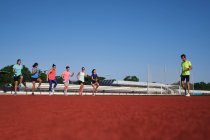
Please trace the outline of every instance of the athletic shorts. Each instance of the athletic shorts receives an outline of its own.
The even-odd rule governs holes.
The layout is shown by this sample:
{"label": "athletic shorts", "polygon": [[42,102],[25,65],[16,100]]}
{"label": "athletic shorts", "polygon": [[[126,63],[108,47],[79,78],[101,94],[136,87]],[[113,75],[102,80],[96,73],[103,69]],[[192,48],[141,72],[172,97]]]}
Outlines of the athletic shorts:
{"label": "athletic shorts", "polygon": [[96,84],[96,81],[92,81],[92,84]]}
{"label": "athletic shorts", "polygon": [[185,79],[188,83],[190,80],[190,75],[182,75],[181,77],[181,81],[185,81]]}
{"label": "athletic shorts", "polygon": [[21,76],[14,76],[14,81],[19,81]]}
{"label": "athletic shorts", "polygon": [[64,84],[69,85],[69,81],[63,81]]}
{"label": "athletic shorts", "polygon": [[35,82],[39,79],[37,78],[31,78],[31,81],[34,82],[35,80]]}
{"label": "athletic shorts", "polygon": [[79,80],[79,82],[78,80],[79,84],[84,84],[85,82]]}

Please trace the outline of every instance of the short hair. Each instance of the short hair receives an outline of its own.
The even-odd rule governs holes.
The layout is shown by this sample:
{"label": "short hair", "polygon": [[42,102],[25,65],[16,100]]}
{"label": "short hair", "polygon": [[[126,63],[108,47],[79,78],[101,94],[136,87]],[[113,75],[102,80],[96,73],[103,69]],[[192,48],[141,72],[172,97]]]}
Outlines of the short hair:
{"label": "short hair", "polygon": [[17,61],[17,65],[20,60],[21,62],[21,59],[18,59]]}
{"label": "short hair", "polygon": [[183,57],[186,58],[186,56],[187,55],[183,54],[181,56],[182,59]]}
{"label": "short hair", "polygon": [[68,66],[66,66],[66,69],[71,68]]}
{"label": "short hair", "polygon": [[39,65],[38,64],[38,63],[34,63],[33,68]]}
{"label": "short hair", "polygon": [[57,65],[53,64],[52,67],[55,67]]}

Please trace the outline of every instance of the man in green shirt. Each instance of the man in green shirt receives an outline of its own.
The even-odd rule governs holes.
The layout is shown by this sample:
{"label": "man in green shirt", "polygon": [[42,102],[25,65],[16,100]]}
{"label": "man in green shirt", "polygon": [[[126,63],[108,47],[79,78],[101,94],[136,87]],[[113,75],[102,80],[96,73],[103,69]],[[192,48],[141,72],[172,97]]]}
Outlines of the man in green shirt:
{"label": "man in green shirt", "polygon": [[[183,54],[182,53],[181,58],[183,62],[181,64],[182,68],[182,72],[181,76],[182,86],[185,91],[185,95],[189,97],[190,97],[190,72],[192,69],[192,65],[190,61],[188,61],[185,54]],[[185,84],[185,80],[186,80],[188,88],[188,93],[187,93],[186,89],[187,91]]]}

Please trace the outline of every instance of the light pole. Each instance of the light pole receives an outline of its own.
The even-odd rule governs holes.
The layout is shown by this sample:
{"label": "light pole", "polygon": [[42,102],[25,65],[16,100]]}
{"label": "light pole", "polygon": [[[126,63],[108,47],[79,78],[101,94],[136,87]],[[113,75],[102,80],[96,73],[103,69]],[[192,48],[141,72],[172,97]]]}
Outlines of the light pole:
{"label": "light pole", "polygon": [[150,73],[150,65],[148,64],[147,77],[147,94],[149,94],[149,85]]}

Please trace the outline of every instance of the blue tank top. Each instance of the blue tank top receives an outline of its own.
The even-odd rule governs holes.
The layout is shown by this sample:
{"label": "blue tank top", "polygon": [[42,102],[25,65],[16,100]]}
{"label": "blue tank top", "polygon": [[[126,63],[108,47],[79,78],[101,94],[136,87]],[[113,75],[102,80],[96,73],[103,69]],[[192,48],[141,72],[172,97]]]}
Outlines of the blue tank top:
{"label": "blue tank top", "polygon": [[38,78],[39,76],[39,70],[35,68],[34,71],[35,71],[34,75],[33,73],[31,77],[34,78]]}

